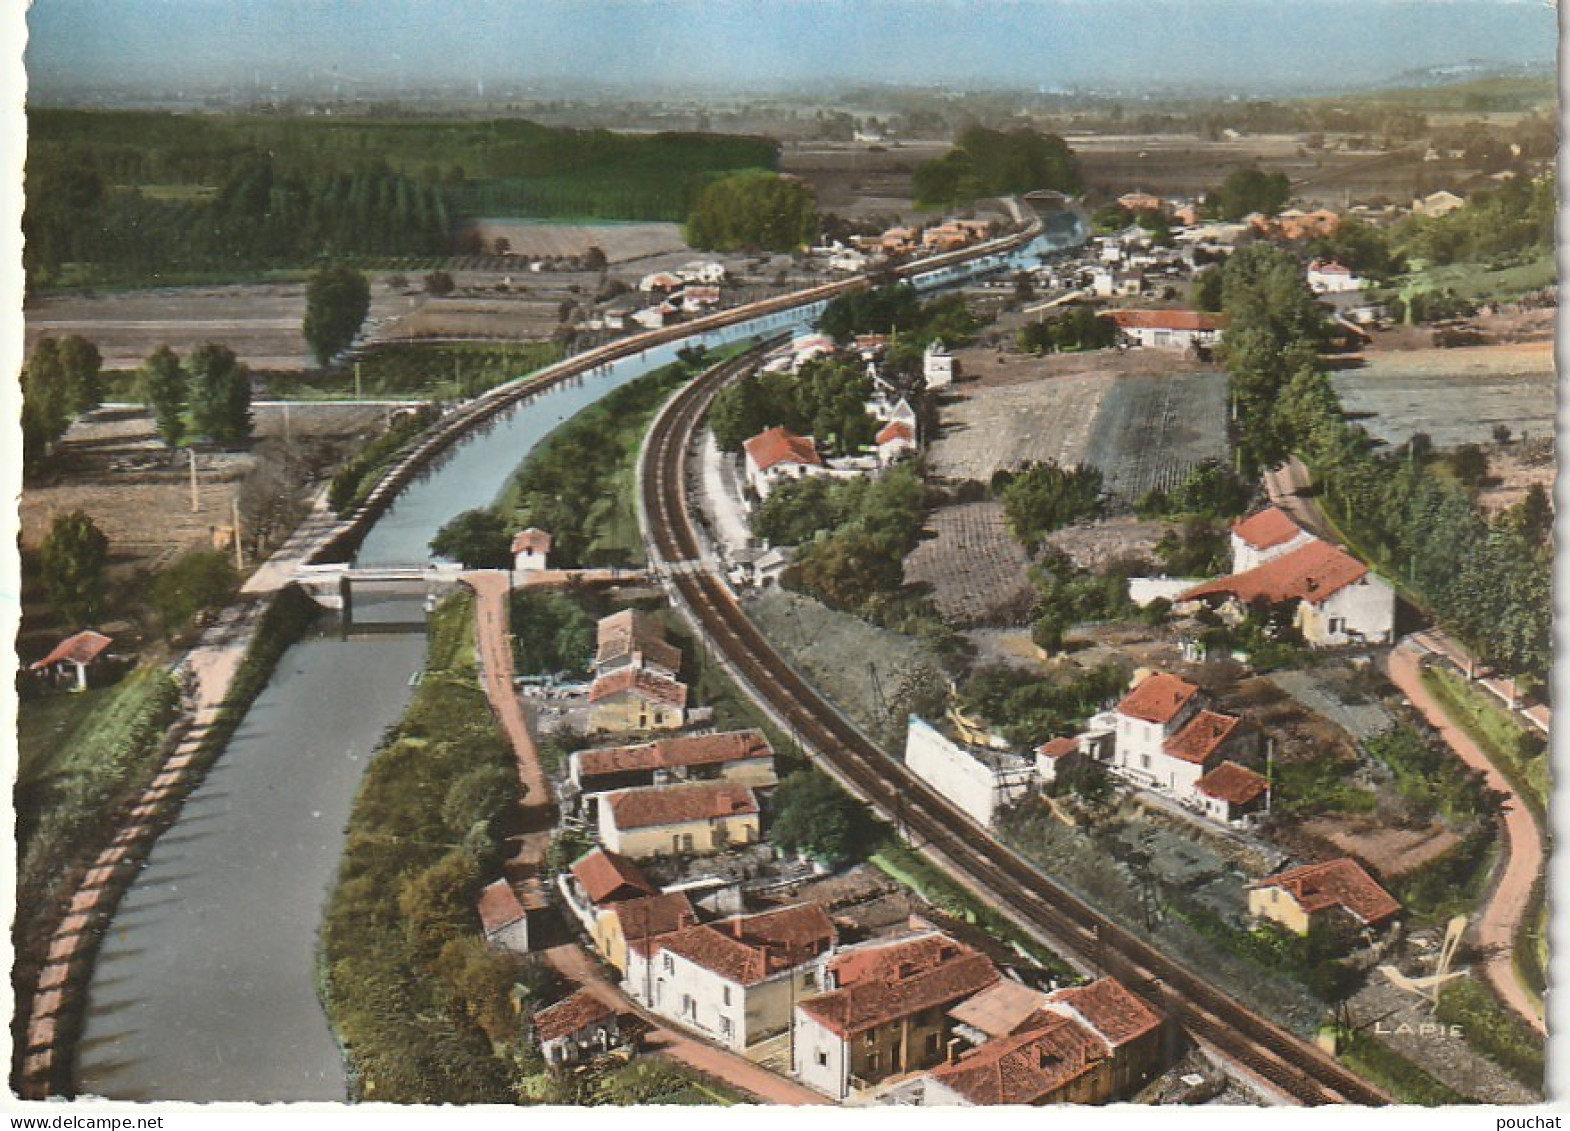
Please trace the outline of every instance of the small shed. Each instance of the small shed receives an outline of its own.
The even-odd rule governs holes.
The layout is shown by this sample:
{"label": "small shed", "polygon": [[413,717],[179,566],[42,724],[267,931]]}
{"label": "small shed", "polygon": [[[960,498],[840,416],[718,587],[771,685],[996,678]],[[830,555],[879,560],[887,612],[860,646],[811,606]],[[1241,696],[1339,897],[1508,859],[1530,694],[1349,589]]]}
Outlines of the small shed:
{"label": "small shed", "polygon": [[536,571],[548,568],[548,555],[552,545],[552,536],[547,532],[534,527],[530,527],[516,534],[511,545],[511,550],[514,560],[514,571],[519,572]]}
{"label": "small shed", "polygon": [[71,691],[83,691],[101,682],[109,666],[109,650],[113,643],[112,638],[93,630],[84,630],[63,640],[46,656],[30,665],[30,670],[39,674],[56,686],[67,685]]}
{"label": "small shed", "polygon": [[586,989],[580,989],[564,1000],[535,1013],[533,1019],[534,1032],[542,1056],[549,1066],[557,1066],[574,1063],[586,1057],[610,1050],[618,1043],[620,1035],[618,1021],[615,1010]]}
{"label": "small shed", "polygon": [[504,877],[489,884],[482,891],[478,906],[478,911],[486,944],[493,950],[522,954],[529,951],[529,912],[531,903],[538,905],[542,902],[536,892],[527,892],[521,897]]}

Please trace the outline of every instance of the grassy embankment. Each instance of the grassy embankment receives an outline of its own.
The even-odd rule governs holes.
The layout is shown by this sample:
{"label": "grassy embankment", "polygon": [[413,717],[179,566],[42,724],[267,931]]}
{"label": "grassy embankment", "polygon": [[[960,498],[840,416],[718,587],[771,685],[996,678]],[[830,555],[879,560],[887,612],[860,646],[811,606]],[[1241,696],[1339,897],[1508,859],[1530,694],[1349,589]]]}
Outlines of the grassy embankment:
{"label": "grassy embankment", "polygon": [[400,342],[370,346],[358,361],[327,370],[275,375],[268,382],[268,396],[301,399],[380,398],[413,398],[437,400],[455,400],[470,397],[559,361],[565,355],[561,344],[547,340],[501,344]]}

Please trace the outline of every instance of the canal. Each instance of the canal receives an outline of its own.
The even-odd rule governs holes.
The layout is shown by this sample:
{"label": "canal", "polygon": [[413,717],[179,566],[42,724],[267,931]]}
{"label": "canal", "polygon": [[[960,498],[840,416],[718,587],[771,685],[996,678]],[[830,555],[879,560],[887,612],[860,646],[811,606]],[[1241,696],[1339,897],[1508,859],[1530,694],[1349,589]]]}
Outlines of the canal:
{"label": "canal", "polygon": [[[275,674],[214,768],[187,801],[176,824],[160,838],[110,926],[90,983],[76,1070],[80,1094],[130,1100],[246,1101],[343,1101],[348,1091],[342,1060],[316,995],[316,937],[323,904],[339,865],[344,828],[360,774],[382,734],[399,720],[424,661],[425,637],[418,632],[382,632],[341,639],[335,626],[325,626],[283,653]],[[664,345],[608,365],[529,399],[450,450],[407,489],[367,534],[356,560],[363,567],[423,564],[434,532],[455,513],[492,503],[519,462],[553,428],[612,390],[674,359],[678,345]],[[822,312],[819,304],[726,327],[700,339],[710,347],[804,329]],[[356,597],[355,624],[418,621],[418,603]],[[1082,230],[1034,243],[1011,258],[1011,266],[1084,239]]]}

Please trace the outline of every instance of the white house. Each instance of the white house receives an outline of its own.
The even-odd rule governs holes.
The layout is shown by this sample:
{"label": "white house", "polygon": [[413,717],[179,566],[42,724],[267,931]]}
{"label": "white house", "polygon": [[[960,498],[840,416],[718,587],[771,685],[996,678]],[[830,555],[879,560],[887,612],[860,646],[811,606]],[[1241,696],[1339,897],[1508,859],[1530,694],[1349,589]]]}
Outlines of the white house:
{"label": "white house", "polygon": [[1231,526],[1230,541],[1232,556],[1232,572],[1238,573],[1251,569],[1313,541],[1313,536],[1304,531],[1280,508],[1272,506],[1238,521]]}
{"label": "white house", "polygon": [[1424,197],[1413,199],[1412,213],[1432,218],[1442,217],[1463,207],[1466,202],[1463,197],[1447,190],[1439,190]]}
{"label": "white house", "polygon": [[1230,761],[1224,761],[1216,768],[1196,781],[1196,799],[1206,817],[1222,823],[1232,823],[1264,807],[1268,802],[1270,787],[1268,779],[1254,771]]}
{"label": "white house", "polygon": [[918,449],[912,428],[903,422],[895,421],[885,425],[877,434],[875,440],[879,462],[886,465]]}
{"label": "white house", "polygon": [[1238,718],[1205,709],[1199,688],[1176,676],[1157,672],[1137,681],[1127,695],[1111,710],[1112,742],[1111,769],[1139,785],[1157,790],[1192,805],[1201,806],[1196,790],[1198,781],[1224,761],[1229,753],[1243,751],[1252,739]]}
{"label": "white house", "polygon": [[1179,350],[1211,347],[1221,340],[1226,322],[1225,316],[1182,310],[1113,310],[1106,313],[1118,327],[1124,340],[1131,345],[1142,347]]}
{"label": "white house", "polygon": [[515,572],[526,572],[544,570],[548,568],[548,556],[553,540],[549,533],[534,527],[529,527],[515,536],[511,544]]}
{"label": "white house", "polygon": [[837,245],[828,257],[828,265],[831,270],[852,273],[860,272],[866,269],[868,258],[864,252],[854,248],[846,248]]}
{"label": "white house", "polygon": [[677,274],[671,272],[659,271],[645,276],[639,281],[638,290],[647,293],[659,291],[667,292],[679,289],[683,284],[685,280]]}
{"label": "white house", "polygon": [[923,355],[923,376],[926,389],[931,390],[946,388],[953,384],[955,377],[955,357],[945,346],[940,338],[928,344]]}
{"label": "white house", "polygon": [[647,1008],[738,1052],[789,1029],[795,1002],[819,991],[824,967],[838,932],[820,905],[807,903],[680,929],[648,943],[633,939],[628,946],[628,968],[624,988]]}
{"label": "white house", "polygon": [[1350,269],[1337,262],[1315,259],[1310,264],[1307,270],[1306,280],[1311,290],[1319,294],[1352,292],[1363,289],[1368,281],[1353,273]]}
{"label": "white house", "polygon": [[750,487],[760,500],[765,499],[775,486],[781,482],[824,474],[824,464],[811,437],[798,436],[780,426],[775,426],[747,440],[743,445],[747,480]]}
{"label": "white house", "polygon": [[724,266],[717,261],[691,261],[678,269],[675,274],[686,282],[712,285],[717,285],[724,282],[727,274]]}
{"label": "white house", "polygon": [[567,998],[535,1013],[532,1020],[536,1040],[542,1057],[548,1065],[555,1066],[574,1063],[585,1057],[607,1051],[619,1041],[618,1021],[615,1010],[587,989],[580,989]]}
{"label": "white house", "polygon": [[527,953],[529,949],[529,938],[527,909],[504,877],[489,884],[481,892],[478,911],[486,944],[493,949],[515,953]]}
{"label": "white house", "polygon": [[905,760],[907,767],[982,826],[990,826],[998,809],[1028,794],[1035,781],[1035,766],[1032,761],[1007,749],[950,738],[917,716],[909,717]]}

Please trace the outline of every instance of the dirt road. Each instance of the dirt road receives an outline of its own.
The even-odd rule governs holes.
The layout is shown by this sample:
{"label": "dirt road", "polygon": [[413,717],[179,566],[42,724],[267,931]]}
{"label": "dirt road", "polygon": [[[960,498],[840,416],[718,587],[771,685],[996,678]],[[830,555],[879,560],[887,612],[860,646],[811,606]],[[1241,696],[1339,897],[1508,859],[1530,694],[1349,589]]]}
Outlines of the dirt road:
{"label": "dirt road", "polygon": [[1505,834],[1497,882],[1473,924],[1474,937],[1484,956],[1486,978],[1501,998],[1541,1033],[1547,1033],[1540,1005],[1527,993],[1515,976],[1512,958],[1514,940],[1523,923],[1533,886],[1545,863],[1540,831],[1531,811],[1515,794],[1510,782],[1469,736],[1452,724],[1421,680],[1421,648],[1405,640],[1388,656],[1387,669],[1391,681],[1407,696],[1463,762],[1484,774],[1487,788],[1504,796],[1500,808]]}

